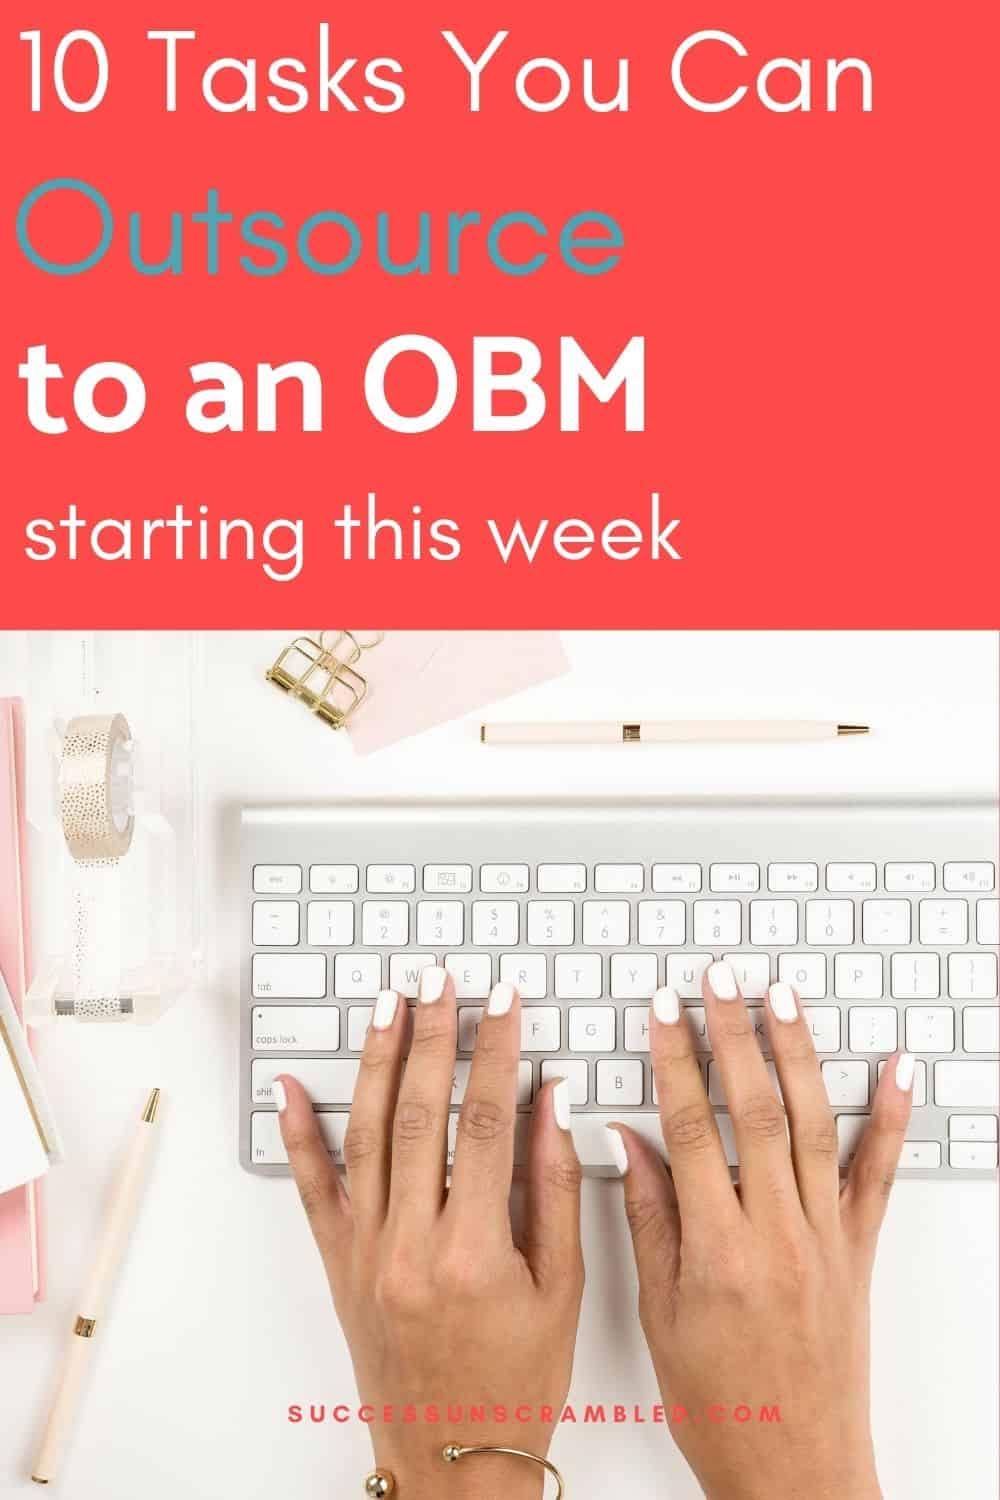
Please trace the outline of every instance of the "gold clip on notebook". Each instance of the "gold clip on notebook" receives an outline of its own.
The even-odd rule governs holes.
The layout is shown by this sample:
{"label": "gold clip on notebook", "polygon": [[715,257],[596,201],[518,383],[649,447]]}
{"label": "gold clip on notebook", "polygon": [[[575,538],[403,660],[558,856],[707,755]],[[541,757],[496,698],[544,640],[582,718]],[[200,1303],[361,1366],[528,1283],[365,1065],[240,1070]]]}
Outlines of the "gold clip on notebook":
{"label": "gold clip on notebook", "polygon": [[304,703],[307,708],[335,730],[346,724],[367,696],[368,680],[356,669],[363,652],[380,643],[382,632],[374,632],[371,641],[362,641],[351,630],[319,631],[316,637],[298,637],[283,650],[266,674],[267,679]]}
{"label": "gold clip on notebook", "polygon": [[51,1165],[62,1159],[62,1148],[50,1106],[42,1088],[37,1069],[5,982],[0,975],[0,1168],[0,1194],[41,1177]]}

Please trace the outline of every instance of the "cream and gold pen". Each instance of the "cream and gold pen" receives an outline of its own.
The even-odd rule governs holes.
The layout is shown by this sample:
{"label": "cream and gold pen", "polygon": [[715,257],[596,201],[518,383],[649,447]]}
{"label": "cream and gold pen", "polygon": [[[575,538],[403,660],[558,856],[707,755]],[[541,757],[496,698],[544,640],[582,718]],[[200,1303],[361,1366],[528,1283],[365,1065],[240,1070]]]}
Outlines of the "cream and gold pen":
{"label": "cream and gold pen", "polygon": [[120,1169],[104,1226],[70,1340],[39,1453],[31,1476],[35,1483],[48,1484],[55,1478],[61,1457],[69,1439],[107,1298],[112,1288],[137,1212],[149,1169],[151,1149],[160,1100],[160,1089],[153,1089],[148,1098],[129,1149]]}
{"label": "cream and gold pen", "polygon": [[761,720],[739,721],[714,720],[657,722],[636,720],[624,722],[483,723],[479,736],[483,744],[521,746],[580,746],[626,744],[667,744],[717,742],[769,743],[822,740],[869,733],[869,726],[822,721]]}

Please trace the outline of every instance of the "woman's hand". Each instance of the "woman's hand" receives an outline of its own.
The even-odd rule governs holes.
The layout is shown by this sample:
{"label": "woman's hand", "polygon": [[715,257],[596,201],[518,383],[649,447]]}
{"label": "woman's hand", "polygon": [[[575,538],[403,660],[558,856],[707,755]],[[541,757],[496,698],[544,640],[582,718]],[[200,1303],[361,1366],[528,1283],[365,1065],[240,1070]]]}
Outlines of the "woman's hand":
{"label": "woman's hand", "polygon": [[[295,1079],[282,1074],[281,1130],[301,1197],[325,1266],[338,1316],[350,1347],[361,1400],[375,1410],[372,1434],[377,1464],[395,1473],[400,1500],[461,1500],[502,1494],[509,1500],[533,1500],[542,1493],[543,1472],[522,1460],[492,1456],[466,1459],[447,1472],[440,1455],[445,1442],[506,1445],[545,1455],[569,1387],[584,1278],[579,1229],[580,1172],[569,1127],[568,1086],[547,1084],[536,1101],[529,1151],[527,1218],[521,1247],[514,1242],[509,1211],[520,1049],[520,999],[511,985],[496,985],[483,1017],[459,1120],[451,1187],[445,1185],[448,1122],[455,1072],[457,1013],[453,982],[442,968],[425,969],[413,1017],[410,1053],[404,1069],[409,1007],[391,991],[380,994],[365,1044],[345,1146],[347,1190],[322,1143],[309,1099]],[[485,1408],[486,1420],[469,1420],[470,1408]],[[416,1408],[417,1422],[401,1420],[406,1407]],[[381,1421],[385,1407],[395,1408],[396,1421]],[[439,1421],[426,1421],[427,1407],[438,1409]],[[508,1421],[493,1415],[504,1407]]]}
{"label": "woman's hand", "polygon": [[[650,1026],[652,1061],[671,1173],[637,1134],[621,1130],[627,1150],[626,1202],[640,1279],[640,1314],[673,1433],[710,1500],[874,1500],[880,1496],[871,1440],[869,1412],[869,1290],[877,1239],[910,1114],[914,1060],[903,1053],[885,1067],[868,1127],[842,1192],[839,1183],[837,1134],[809,1029],[794,991],[785,983],[772,986],[766,1004],[768,1036],[784,1101],[784,1109],[770,1079],[732,968],[716,962],[703,984],[709,1037],[726,1098],[740,1163],[740,1186],[735,1190],[697,1061],[691,1029],[673,990],[656,992]],[[749,1418],[735,1420],[736,1406],[749,1408]]]}

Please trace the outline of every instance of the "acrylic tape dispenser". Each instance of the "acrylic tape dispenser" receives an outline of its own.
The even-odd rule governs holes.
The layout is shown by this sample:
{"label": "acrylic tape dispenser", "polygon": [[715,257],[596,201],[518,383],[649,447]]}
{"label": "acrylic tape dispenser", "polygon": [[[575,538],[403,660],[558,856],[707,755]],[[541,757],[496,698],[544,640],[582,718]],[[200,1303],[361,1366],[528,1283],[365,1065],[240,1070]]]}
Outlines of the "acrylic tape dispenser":
{"label": "acrylic tape dispenser", "polygon": [[[39,847],[33,855],[39,959],[26,1004],[27,1020],[36,1025],[54,1019],[149,1022],[156,1020],[191,982],[195,960],[193,883],[193,849],[183,847],[192,825],[190,806],[171,797],[164,783],[163,757],[155,742],[152,752],[126,712],[104,711],[102,693],[91,693],[87,711],[56,722],[47,747],[47,807],[37,803],[31,821]],[[149,723],[149,704],[139,704],[135,720],[155,735],[155,724]],[[173,731],[180,732],[175,708]]]}

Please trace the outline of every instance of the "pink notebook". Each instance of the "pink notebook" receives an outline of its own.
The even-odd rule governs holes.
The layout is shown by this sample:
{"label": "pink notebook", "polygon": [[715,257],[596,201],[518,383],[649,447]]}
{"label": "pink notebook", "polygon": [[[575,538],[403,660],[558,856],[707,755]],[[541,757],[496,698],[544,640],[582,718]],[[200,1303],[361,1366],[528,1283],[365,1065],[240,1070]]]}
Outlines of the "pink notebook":
{"label": "pink notebook", "polygon": [[[25,788],[25,748],[23,703],[18,699],[0,699],[0,966],[18,1015],[23,1015],[24,1000],[30,976]],[[27,1313],[44,1294],[44,1262],[42,1250],[41,1183],[35,1182],[0,1195],[0,1314]]]}

